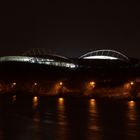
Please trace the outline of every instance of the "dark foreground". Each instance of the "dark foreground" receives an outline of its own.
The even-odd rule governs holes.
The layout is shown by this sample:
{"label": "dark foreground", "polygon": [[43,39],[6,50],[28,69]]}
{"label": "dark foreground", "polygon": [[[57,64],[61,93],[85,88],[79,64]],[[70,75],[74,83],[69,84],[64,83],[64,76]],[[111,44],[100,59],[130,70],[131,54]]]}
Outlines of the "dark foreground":
{"label": "dark foreground", "polygon": [[140,102],[126,101],[119,100],[115,101],[103,100],[99,100],[80,98],[49,98],[45,97],[19,96],[7,96],[1,95],[0,98],[0,140],[53,140],[115,140],[140,140]]}

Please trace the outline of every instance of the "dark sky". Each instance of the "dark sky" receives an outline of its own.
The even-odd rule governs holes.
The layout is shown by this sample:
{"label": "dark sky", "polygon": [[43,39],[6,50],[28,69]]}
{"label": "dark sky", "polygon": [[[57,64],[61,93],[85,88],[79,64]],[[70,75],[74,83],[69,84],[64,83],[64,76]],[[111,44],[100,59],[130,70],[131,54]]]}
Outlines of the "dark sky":
{"label": "dark sky", "polygon": [[112,2],[108,1],[99,0],[91,2],[87,0],[83,1],[69,0],[71,1],[58,1],[60,0],[48,2],[44,0],[43,2],[35,0],[31,2],[27,1],[22,2],[19,0],[17,1],[5,2],[1,4],[0,17],[0,55],[19,55],[30,49],[35,48],[44,48],[49,51],[62,55],[72,57],[77,57],[89,51],[100,49],[114,49],[120,51],[129,56],[136,57],[140,58],[140,5],[137,3],[127,1],[117,0]]}

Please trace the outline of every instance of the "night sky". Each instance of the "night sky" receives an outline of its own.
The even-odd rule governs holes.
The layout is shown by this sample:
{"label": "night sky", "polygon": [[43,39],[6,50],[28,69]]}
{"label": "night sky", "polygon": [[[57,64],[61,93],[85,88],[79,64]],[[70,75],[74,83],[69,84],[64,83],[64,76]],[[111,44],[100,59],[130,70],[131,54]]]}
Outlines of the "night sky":
{"label": "night sky", "polygon": [[5,2],[1,4],[0,13],[0,55],[20,55],[24,53],[24,52],[33,48],[45,48],[49,52],[50,52],[70,57],[78,57],[83,54],[90,51],[100,49],[114,49],[122,52],[127,55],[132,57],[136,57],[140,58],[140,5],[136,3],[127,1],[123,2],[122,0],[112,1],[114,2],[99,0],[90,2],[89,0],[75,2],[75,0],[67,1],[68,0],[62,1],[57,0],[56,2],[54,1],[49,2],[45,1],[31,1],[33,2],[25,1],[21,2],[17,1]]}

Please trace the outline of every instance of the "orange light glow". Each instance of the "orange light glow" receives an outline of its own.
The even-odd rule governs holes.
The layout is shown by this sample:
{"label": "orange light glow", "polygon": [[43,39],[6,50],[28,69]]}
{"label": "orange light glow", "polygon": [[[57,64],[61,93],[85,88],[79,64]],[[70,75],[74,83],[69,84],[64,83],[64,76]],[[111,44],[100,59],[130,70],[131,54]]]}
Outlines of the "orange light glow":
{"label": "orange light glow", "polygon": [[58,103],[62,105],[63,103],[64,105],[64,98],[58,98]]}
{"label": "orange light glow", "polygon": [[39,97],[35,96],[33,98],[33,108],[35,109],[38,105],[38,98]]}
{"label": "orange light glow", "polygon": [[131,88],[130,83],[126,83],[125,85],[124,83],[124,89],[126,90]]}
{"label": "orange light glow", "polygon": [[136,116],[137,118],[136,114],[137,114],[135,109],[136,105],[136,102],[132,100],[128,102],[128,110],[129,108],[128,113],[128,117],[130,121],[136,121]]}
{"label": "orange light glow", "polygon": [[90,99],[90,105],[93,106],[95,105],[95,99]]}
{"label": "orange light glow", "polygon": [[95,85],[95,82],[93,80],[91,83],[90,81],[90,85]]}
{"label": "orange light glow", "polygon": [[36,96],[33,98],[34,102],[38,101],[38,97]]}
{"label": "orange light glow", "polygon": [[90,84],[89,85],[93,88],[95,87],[95,83],[96,82],[92,81],[88,83]]}
{"label": "orange light glow", "polygon": [[132,108],[135,106],[135,102],[132,100],[128,102],[129,107]]}

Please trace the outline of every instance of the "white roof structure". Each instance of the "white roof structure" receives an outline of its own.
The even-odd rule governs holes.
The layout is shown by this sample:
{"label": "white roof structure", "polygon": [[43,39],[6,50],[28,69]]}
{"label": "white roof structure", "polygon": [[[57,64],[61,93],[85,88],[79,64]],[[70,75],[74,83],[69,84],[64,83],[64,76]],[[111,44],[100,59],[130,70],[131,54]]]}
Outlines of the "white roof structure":
{"label": "white roof structure", "polygon": [[129,61],[129,58],[123,54],[117,51],[113,50],[103,49],[104,50],[99,50],[90,52],[83,55],[78,58],[83,59],[95,59],[110,60],[116,60]]}
{"label": "white roof structure", "polygon": [[59,58],[58,56],[55,58],[49,58],[51,57],[45,58],[38,57],[28,56],[3,56],[1,57],[0,58],[0,62],[17,62],[32,63],[41,64],[54,66],[63,67],[74,68],[77,66],[73,63],[68,61],[69,62],[63,61],[61,59],[61,61],[57,58]]}

